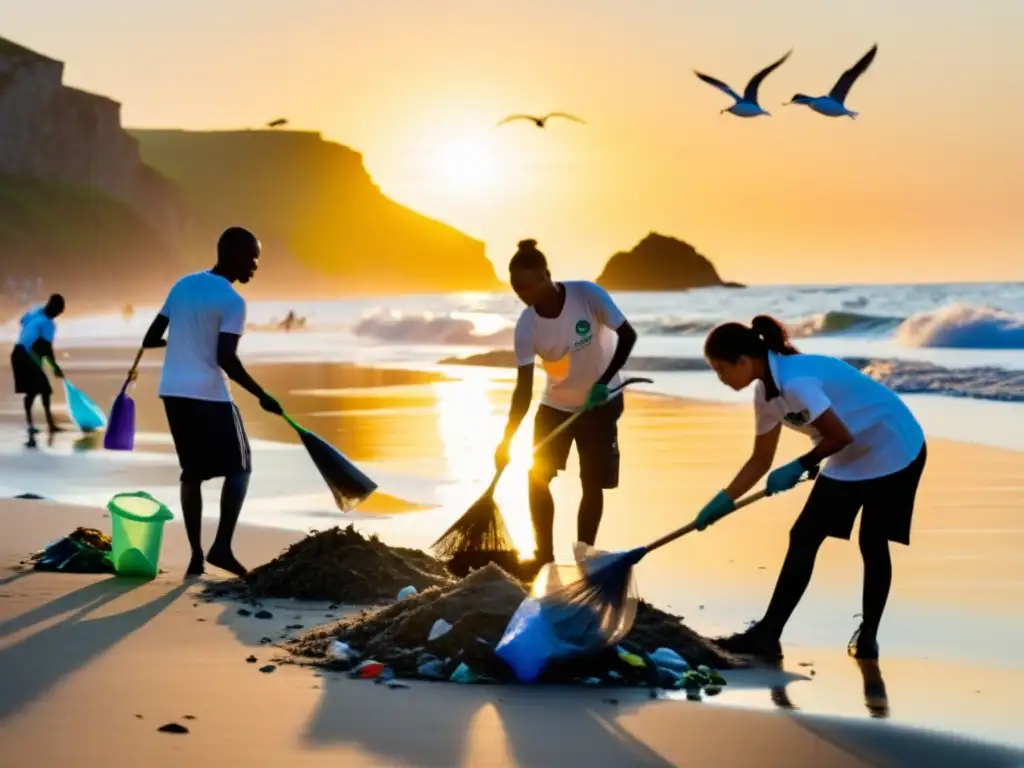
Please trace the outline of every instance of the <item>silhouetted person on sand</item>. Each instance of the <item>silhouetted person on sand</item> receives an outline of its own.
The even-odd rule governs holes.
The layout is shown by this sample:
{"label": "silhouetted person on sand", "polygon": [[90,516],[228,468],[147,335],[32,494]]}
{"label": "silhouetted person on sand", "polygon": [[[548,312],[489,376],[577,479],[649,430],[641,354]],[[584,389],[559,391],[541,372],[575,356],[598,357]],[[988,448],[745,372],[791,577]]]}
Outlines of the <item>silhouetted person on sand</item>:
{"label": "silhouetted person on sand", "polygon": [[499,469],[509,461],[509,446],[532,401],[535,356],[540,356],[547,375],[546,384],[534,423],[534,445],[542,441],[581,407],[588,410],[535,456],[529,479],[529,498],[537,549],[537,563],[554,562],[554,503],[549,486],[559,471],[565,469],[572,444],[576,443],[583,492],[579,510],[577,540],[594,545],[603,512],[603,491],[618,486],[620,458],[616,426],[625,406],[621,392],[609,397],[609,388],[619,385],[619,373],[636,342],[636,332],[606,291],[595,283],[584,281],[553,282],[544,254],[537,249],[535,240],[523,240],[509,264],[512,289],[527,306],[516,324],[514,342],[518,373],[505,432],[494,459]]}
{"label": "silhouetted person on sand", "polygon": [[[909,545],[916,494],[928,455],[923,430],[907,406],[894,392],[842,360],[822,355],[802,354],[790,344],[784,327],[774,318],[762,315],[754,318],[749,326],[734,322],[721,324],[711,331],[705,342],[705,357],[723,383],[738,391],[754,384],[755,439],[752,453],[733,480],[706,505],[696,520],[702,529],[735,509],[735,502],[767,473],[766,489],[770,495],[793,489],[803,474],[826,462],[789,534],[789,547],[769,605],[762,620],[746,631],[715,641],[732,653],[782,658],[781,634],[810,582],[818,551],[827,537],[849,539],[858,511],[861,515],[859,541],[864,568],[862,622],[848,644],[848,654],[860,660],[878,659],[877,633],[891,586],[892,572],[889,542]],[[808,436],[815,446],[808,452],[770,471],[783,425]]]}
{"label": "silhouetted person on sand", "polygon": [[[181,468],[181,504],[192,555],[187,575],[199,575],[205,570],[201,538],[202,505],[201,482],[216,477],[224,477],[219,527],[206,559],[211,564],[240,576],[247,572],[233,554],[232,539],[246,495],[251,471],[251,451],[240,413],[232,400],[227,377],[258,398],[262,409],[274,414],[282,414],[281,406],[247,373],[236,353],[246,323],[246,303],[233,286],[234,282],[249,283],[257,269],[261,246],[255,235],[241,227],[225,229],[217,244],[217,263],[212,269],[182,277],[172,288],[164,304],[144,338],[144,348],[167,347],[159,389]],[[169,329],[168,340],[162,338]]]}
{"label": "silhouetted person on sand", "polygon": [[34,434],[38,431],[33,422],[32,409],[37,396],[41,398],[50,433],[62,430],[54,421],[51,410],[52,389],[43,367],[44,361],[48,361],[57,377],[63,379],[63,373],[56,361],[53,345],[56,331],[55,319],[65,310],[65,300],[60,294],[53,294],[45,305],[30,311],[21,318],[21,329],[15,346],[11,354],[11,361],[16,393],[24,395],[24,407],[31,445]]}

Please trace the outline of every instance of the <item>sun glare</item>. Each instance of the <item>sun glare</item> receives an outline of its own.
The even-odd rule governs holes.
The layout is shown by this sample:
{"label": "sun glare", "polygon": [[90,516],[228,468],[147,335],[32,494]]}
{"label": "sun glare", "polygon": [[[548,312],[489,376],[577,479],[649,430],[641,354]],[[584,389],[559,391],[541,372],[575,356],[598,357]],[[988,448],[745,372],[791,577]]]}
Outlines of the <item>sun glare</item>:
{"label": "sun glare", "polygon": [[497,168],[496,154],[493,148],[483,140],[461,139],[450,141],[439,148],[436,160],[436,172],[451,188],[476,191],[486,187],[495,180]]}

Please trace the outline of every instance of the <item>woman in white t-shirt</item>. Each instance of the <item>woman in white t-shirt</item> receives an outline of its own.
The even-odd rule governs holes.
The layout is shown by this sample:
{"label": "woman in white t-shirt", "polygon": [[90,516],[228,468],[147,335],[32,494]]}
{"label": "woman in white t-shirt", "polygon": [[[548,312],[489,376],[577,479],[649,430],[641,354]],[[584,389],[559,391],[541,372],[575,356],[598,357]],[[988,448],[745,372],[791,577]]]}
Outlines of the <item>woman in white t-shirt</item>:
{"label": "woman in white t-shirt", "polygon": [[754,401],[756,433],[752,454],[730,484],[713,498],[696,518],[702,529],[734,509],[736,503],[772,466],[783,425],[808,435],[815,445],[809,452],[769,472],[765,485],[770,494],[791,490],[803,475],[827,460],[790,534],[790,545],[769,606],[762,620],[746,631],[717,641],[720,646],[735,653],[781,658],[781,633],[810,581],[817,553],[827,536],[849,540],[857,513],[862,512],[859,541],[864,564],[863,621],[848,645],[849,654],[859,659],[878,659],[877,633],[891,584],[890,540],[908,546],[916,492],[927,459],[924,432],[908,408],[894,392],[841,360],[829,356],[800,354],[789,342],[784,327],[772,317],[758,315],[749,326],[729,322],[712,329],[705,342],[705,357],[723,383],[738,391],[756,382]]}
{"label": "woman in white t-shirt", "polygon": [[608,394],[619,382],[619,372],[635,344],[637,334],[606,291],[595,283],[584,281],[553,282],[544,254],[537,249],[535,240],[523,240],[509,264],[511,286],[526,306],[516,325],[514,340],[518,374],[504,436],[494,456],[497,469],[507,464],[509,445],[531,404],[535,358],[540,357],[547,379],[534,423],[534,445],[543,440],[580,408],[587,411],[536,454],[530,474],[529,499],[537,549],[536,565],[554,561],[553,529],[554,504],[549,485],[559,471],[565,469],[571,447],[575,442],[579,458],[582,493],[578,517],[577,540],[594,545],[603,511],[603,491],[618,486],[620,459],[616,425],[623,411],[623,394]]}

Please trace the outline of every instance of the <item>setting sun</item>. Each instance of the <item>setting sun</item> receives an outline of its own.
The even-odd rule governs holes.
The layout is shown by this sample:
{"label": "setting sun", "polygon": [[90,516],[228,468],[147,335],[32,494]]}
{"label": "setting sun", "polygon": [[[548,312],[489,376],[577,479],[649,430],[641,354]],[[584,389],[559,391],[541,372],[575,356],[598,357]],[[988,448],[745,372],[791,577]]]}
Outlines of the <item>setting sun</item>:
{"label": "setting sun", "polygon": [[497,156],[493,147],[483,140],[459,139],[442,144],[437,154],[435,165],[435,172],[445,183],[454,188],[476,191],[493,183],[497,174]]}

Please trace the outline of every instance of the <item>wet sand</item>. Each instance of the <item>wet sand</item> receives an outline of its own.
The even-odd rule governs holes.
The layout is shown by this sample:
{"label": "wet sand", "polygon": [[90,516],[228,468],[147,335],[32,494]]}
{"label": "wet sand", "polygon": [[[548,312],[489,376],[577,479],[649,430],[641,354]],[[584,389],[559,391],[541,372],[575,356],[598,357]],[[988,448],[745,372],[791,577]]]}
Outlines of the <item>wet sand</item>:
{"label": "wet sand", "polygon": [[[842,719],[648,698],[647,691],[601,691],[413,683],[409,690],[395,690],[287,664],[261,674],[260,667],[277,663],[281,651],[259,641],[266,636],[280,642],[293,622],[309,627],[329,611],[324,605],[269,600],[270,621],[239,616],[235,604],[197,602],[201,582],[182,582],[180,575],[187,559],[181,536],[169,536],[162,561],[167,573],[148,583],[102,576],[33,573],[9,567],[37,540],[53,538],[76,524],[104,527],[102,512],[44,502],[0,501],[0,515],[9,531],[0,547],[0,737],[5,745],[1,764],[109,765],[111,760],[131,759],[152,766],[206,765],[495,766],[666,766],[687,765],[756,766],[1012,766],[1024,759],[1024,753],[944,734]],[[238,547],[260,561],[295,539],[297,533],[248,527],[240,531]],[[730,674],[730,685],[769,696],[772,681],[743,680]],[[187,727],[189,734],[163,734],[156,729],[170,722]]]}
{"label": "wet sand", "polygon": [[[779,717],[787,700],[801,712],[849,716],[837,726],[846,739],[895,739],[921,753],[930,737],[907,736],[896,724],[931,728],[1024,745],[1012,713],[1024,711],[1024,623],[1019,608],[1024,602],[1024,522],[1024,464],[1019,453],[931,439],[929,467],[922,487],[911,548],[894,547],[894,587],[882,630],[883,672],[889,704],[886,724],[874,722],[880,709],[865,706],[861,672],[842,652],[859,612],[861,567],[855,543],[829,541],[822,550],[814,580],[784,637],[788,659],[783,677],[738,679],[722,695],[703,704],[659,702],[615,709],[582,693],[508,692],[508,706],[499,706],[499,693],[471,690],[385,691],[346,681],[291,680],[296,670],[279,670],[269,677],[287,680],[296,709],[290,722],[270,729],[292,749],[326,745],[377,764],[467,764],[479,744],[524,765],[558,765],[559,746],[518,736],[506,718],[542,730],[558,722],[606,756],[603,764],[680,764],[693,757],[683,744],[702,738],[698,729],[676,744],[677,731],[710,716],[702,728],[732,728],[732,718],[769,718],[766,735],[804,740],[814,717]],[[493,445],[501,431],[510,390],[507,372],[444,369],[438,374],[307,364],[252,366],[251,370],[299,421],[330,440],[380,482],[380,495],[351,520],[395,545],[426,546],[488,483]],[[748,409],[632,394],[621,425],[622,483],[609,494],[599,545],[614,549],[645,543],[690,520],[707,498],[729,479],[750,446],[752,421]],[[735,630],[761,615],[785,550],[787,531],[807,493],[801,489],[751,507],[727,521],[648,556],[637,570],[643,596],[686,617],[687,623],[706,634]],[[131,457],[76,447],[84,438],[66,433],[32,451],[21,447],[18,403],[0,399],[0,487],[65,499],[71,485],[85,488],[76,499],[94,509],[116,490],[150,489],[176,510],[176,468],[155,390],[155,370],[150,360],[135,392],[143,441]],[[238,553],[250,565],[270,559],[313,521],[320,527],[347,521],[322,502],[325,495],[289,428],[243,393],[237,397],[255,447],[254,496],[242,518],[297,531],[247,526],[239,540]],[[411,754],[390,754],[382,736],[369,746],[347,734],[339,711],[368,695],[405,722],[423,722],[426,695],[440,697],[474,725],[460,752],[435,752],[436,762],[417,762]],[[55,518],[37,512],[51,505],[29,502],[0,505],[4,529],[16,531],[0,547],[6,566],[95,513],[65,508]],[[73,381],[106,407],[122,381],[130,352],[77,350],[62,364]],[[0,586],[0,596],[20,584],[21,598],[0,599],[0,622],[37,609],[95,578],[33,574]],[[525,425],[497,497],[523,550],[533,548],[524,497],[529,431]],[[560,556],[569,556],[579,492],[574,458],[555,486]],[[169,525],[164,578],[131,594],[154,596],[179,584],[183,535],[178,520]],[[55,681],[19,705],[18,728],[40,727],[25,713],[68,706],[52,691]],[[177,595],[151,623],[172,637],[183,631],[173,617],[193,610],[186,596]],[[315,683],[340,714],[327,718],[310,716],[321,741],[304,739],[299,714],[319,705]],[[209,656],[245,666],[237,633],[224,633]],[[185,658],[152,637],[151,663],[187,669]],[[88,660],[58,677],[72,677],[84,697],[98,661]],[[779,458],[804,448],[797,436],[785,436]],[[247,733],[220,710],[217,727]],[[735,758],[775,746],[753,740]],[[620,750],[638,739],[644,745],[637,760]],[[598,723],[618,747],[589,733]],[[139,738],[174,738],[156,734],[148,721]],[[779,710],[772,714],[733,710],[733,706]],[[843,764],[829,761],[784,761],[776,764]],[[709,758],[708,764],[755,764]],[[206,650],[198,636],[185,643]],[[942,696],[927,693],[938,682]],[[126,594],[117,603],[136,603]]]}

